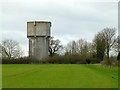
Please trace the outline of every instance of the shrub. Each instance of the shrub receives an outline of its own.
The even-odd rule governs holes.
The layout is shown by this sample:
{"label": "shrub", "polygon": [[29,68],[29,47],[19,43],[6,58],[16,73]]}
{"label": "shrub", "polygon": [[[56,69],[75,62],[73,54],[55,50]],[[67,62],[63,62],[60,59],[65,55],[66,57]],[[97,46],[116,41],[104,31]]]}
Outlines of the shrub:
{"label": "shrub", "polygon": [[99,61],[98,60],[94,58],[90,58],[89,56],[89,58],[85,58],[77,54],[72,54],[74,55],[67,55],[59,56],[61,55],[56,55],[52,57],[47,58],[42,60],[37,60],[34,58],[25,57],[16,59],[4,59],[6,58],[2,59],[2,64],[48,64],[46,63],[55,64],[92,64],[99,63]]}
{"label": "shrub", "polygon": [[55,64],[53,63],[60,64],[81,64],[79,63],[83,64],[87,64],[86,63],[85,59],[80,58],[80,56],[78,55],[71,55],[61,56],[55,55],[57,56],[50,57],[45,60],[44,63],[48,63]]}
{"label": "shrub", "polygon": [[39,61],[32,58],[27,57],[23,57],[23,58],[14,59],[10,59],[4,58],[2,60],[2,64],[28,64],[35,63],[39,63]]}
{"label": "shrub", "polygon": [[102,62],[101,60],[101,64],[111,66],[118,66],[119,63],[116,59],[112,58],[108,58],[110,59],[105,58]]}

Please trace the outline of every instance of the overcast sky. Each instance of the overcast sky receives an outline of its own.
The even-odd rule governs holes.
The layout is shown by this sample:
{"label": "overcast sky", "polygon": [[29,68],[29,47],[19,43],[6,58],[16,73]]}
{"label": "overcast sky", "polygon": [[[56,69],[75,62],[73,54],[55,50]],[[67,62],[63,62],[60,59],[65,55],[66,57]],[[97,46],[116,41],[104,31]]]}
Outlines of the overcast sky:
{"label": "overcast sky", "polygon": [[1,8],[0,19],[0,26],[1,24],[0,32],[2,35],[2,39],[0,37],[0,42],[3,39],[14,39],[18,41],[27,55],[28,49],[27,29],[27,21],[48,21],[52,22],[52,29],[51,27],[52,32],[52,36],[56,38],[56,39],[60,39],[62,44],[65,45],[70,41],[72,40],[76,40],[82,38],[87,40],[88,41],[92,41],[94,37],[95,34],[103,29],[103,28],[108,27],[115,27],[117,30],[118,26],[118,4],[117,0],[106,0],[99,2],[97,1],[99,0],[88,0],[90,1],[84,0],[37,0],[2,0],[0,4]]}

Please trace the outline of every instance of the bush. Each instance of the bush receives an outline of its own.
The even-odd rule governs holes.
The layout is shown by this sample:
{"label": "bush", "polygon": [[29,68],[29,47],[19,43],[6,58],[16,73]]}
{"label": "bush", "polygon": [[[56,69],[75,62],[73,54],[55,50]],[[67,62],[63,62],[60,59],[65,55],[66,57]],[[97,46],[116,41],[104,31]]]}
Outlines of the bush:
{"label": "bush", "polygon": [[[53,63],[60,64],[93,64],[100,63],[100,61],[95,58],[88,57],[88,58],[80,56],[79,54],[74,54],[70,55],[65,55],[61,56],[57,55],[52,57],[47,58],[45,61],[43,59],[44,63],[48,63],[55,64]],[[42,61],[42,63],[43,63],[43,62]]]}
{"label": "bush", "polygon": [[105,58],[102,62],[101,60],[101,64],[109,66],[118,66],[119,63],[116,59],[112,58],[109,59]]}
{"label": "bush", "polygon": [[37,60],[33,58],[26,57],[17,59],[2,59],[2,64],[48,64],[46,63],[55,64],[92,64],[99,63],[99,61],[98,60],[94,58],[89,58],[91,57],[87,58],[83,57],[77,54],[72,54],[74,55],[64,55],[62,56],[56,55],[52,57],[47,58],[42,60]]}
{"label": "bush", "polygon": [[70,55],[64,56],[60,56],[56,55],[58,56],[48,57],[50,58],[46,59],[44,63],[48,63],[55,64],[53,63],[60,64],[86,64],[86,63],[85,59],[81,59],[79,55]]}
{"label": "bush", "polygon": [[39,63],[39,61],[32,58],[26,57],[23,58],[14,59],[10,59],[4,58],[2,60],[2,64],[28,64],[35,63]]}

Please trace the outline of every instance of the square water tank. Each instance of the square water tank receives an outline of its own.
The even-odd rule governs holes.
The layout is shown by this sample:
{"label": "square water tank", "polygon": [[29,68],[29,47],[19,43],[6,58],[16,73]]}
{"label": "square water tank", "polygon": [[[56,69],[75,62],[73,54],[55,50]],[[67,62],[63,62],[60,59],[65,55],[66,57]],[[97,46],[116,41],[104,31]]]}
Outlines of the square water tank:
{"label": "square water tank", "polygon": [[42,36],[50,36],[51,22],[41,21],[31,21],[27,22],[27,37],[28,37],[35,36],[33,37]]}

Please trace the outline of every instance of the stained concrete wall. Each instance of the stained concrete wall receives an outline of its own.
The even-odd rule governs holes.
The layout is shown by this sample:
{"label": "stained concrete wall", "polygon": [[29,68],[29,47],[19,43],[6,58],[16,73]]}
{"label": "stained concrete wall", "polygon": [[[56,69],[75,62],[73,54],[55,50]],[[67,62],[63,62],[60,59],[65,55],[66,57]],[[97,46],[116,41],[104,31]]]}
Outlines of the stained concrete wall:
{"label": "stained concrete wall", "polygon": [[50,32],[51,23],[50,22],[46,22],[40,21],[42,22],[38,21],[32,22],[31,20],[31,22],[27,22],[27,36],[50,36],[51,33]]}
{"label": "stained concrete wall", "polygon": [[29,56],[36,59],[41,60],[47,57],[48,57],[49,48],[47,47],[49,47],[49,43],[50,31],[51,23],[49,22],[40,22],[36,21],[38,22],[27,22],[27,36],[29,40]]}

